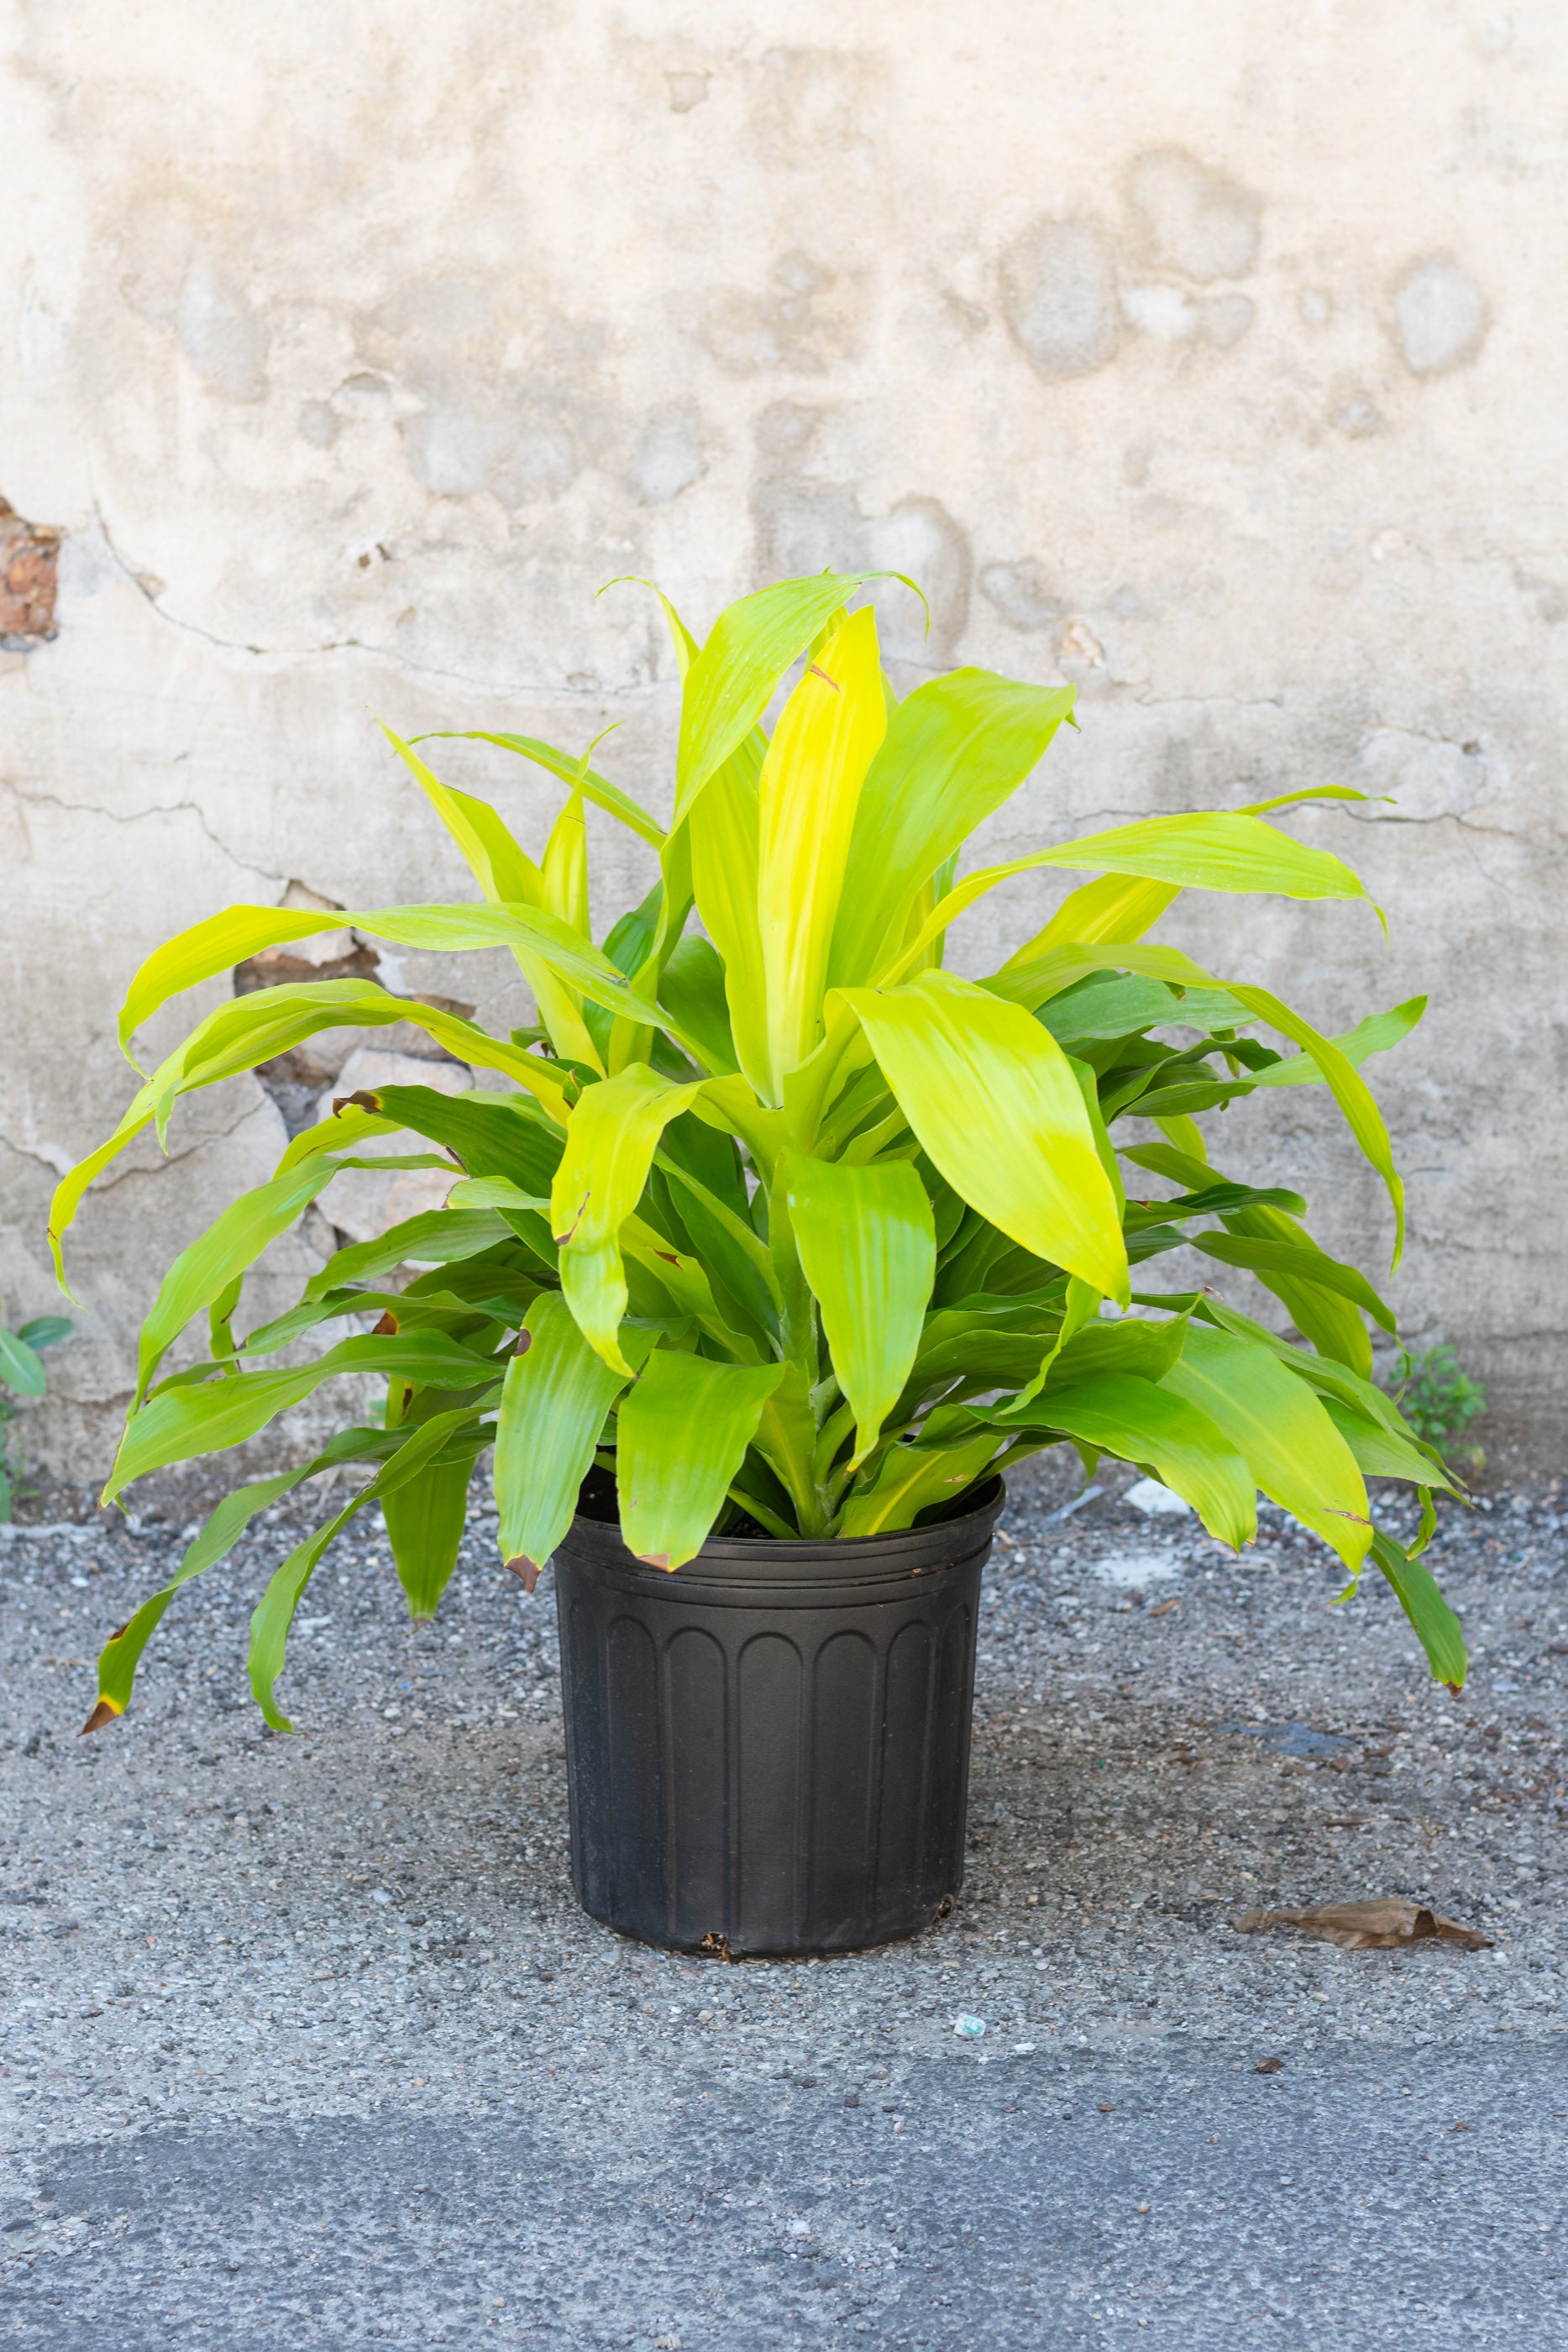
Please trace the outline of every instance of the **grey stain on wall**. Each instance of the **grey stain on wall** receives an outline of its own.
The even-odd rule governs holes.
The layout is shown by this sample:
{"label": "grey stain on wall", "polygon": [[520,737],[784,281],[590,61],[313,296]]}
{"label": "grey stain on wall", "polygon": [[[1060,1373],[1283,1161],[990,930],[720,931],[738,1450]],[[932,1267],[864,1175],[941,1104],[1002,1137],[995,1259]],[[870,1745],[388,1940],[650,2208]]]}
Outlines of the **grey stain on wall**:
{"label": "grey stain on wall", "polygon": [[1237,291],[1208,299],[1201,306],[1201,330],[1204,339],[1218,349],[1229,349],[1248,332],[1255,318],[1255,307],[1249,298]]}
{"label": "grey stain on wall", "polygon": [[1067,607],[1054,592],[1041,564],[1031,557],[1010,562],[994,562],[982,567],[978,582],[983,596],[1010,626],[1022,631],[1040,631],[1065,614]]}
{"label": "grey stain on wall", "polygon": [[267,389],[268,331],[245,292],[204,254],[197,253],[190,261],[180,289],[173,320],[178,341],[194,370],[223,397],[237,402],[261,401]]}
{"label": "grey stain on wall", "polygon": [[1245,276],[1254,266],[1258,252],[1261,200],[1234,180],[1208,167],[1180,148],[1167,147],[1146,152],[1134,162],[1128,178],[1129,198],[1140,218],[1153,260],[1201,283]]}
{"label": "grey stain on wall", "polygon": [[727,373],[737,376],[785,373],[821,374],[854,352],[856,308],[846,287],[807,252],[797,249],[785,254],[773,268],[767,290],[758,295],[733,289],[718,289],[706,303],[699,335],[711,356]]}
{"label": "grey stain on wall", "polygon": [[852,489],[841,485],[804,483],[791,480],[763,480],[755,487],[751,500],[758,548],[758,576],[763,580],[829,570],[864,569],[867,560],[867,525]]}
{"label": "grey stain on wall", "polygon": [[670,402],[652,410],[643,421],[638,433],[632,469],[632,486],[639,499],[647,506],[664,506],[706,472],[702,415],[695,400]]}
{"label": "grey stain on wall", "polygon": [[339,436],[340,425],[329,401],[319,399],[312,399],[302,404],[299,410],[298,424],[301,436],[315,447],[329,448]]}
{"label": "grey stain on wall", "polygon": [[876,149],[867,129],[888,77],[889,58],[885,52],[867,49],[844,50],[802,47],[777,47],[765,51],[750,77],[751,101],[748,138],[760,160],[771,166],[815,179],[821,174],[825,157],[873,159]]}
{"label": "grey stain on wall", "polygon": [[919,603],[897,582],[873,588],[883,644],[891,658],[939,667],[953,658],[968,619],[973,562],[967,537],[943,504],[934,497],[914,496],[900,500],[886,515],[873,520],[869,532],[869,556],[874,567],[904,573],[923,587],[931,611],[928,635]]}
{"label": "grey stain on wall", "polygon": [[361,347],[389,383],[418,401],[417,412],[399,419],[411,469],[419,484],[434,497],[468,498],[488,490],[511,508],[550,501],[570,487],[586,462],[585,441],[602,433],[597,403],[580,390],[592,379],[598,335],[476,278],[437,277],[412,282],[361,324]]}
{"label": "grey stain on wall", "polygon": [[1120,330],[1112,249],[1101,228],[1089,221],[1044,219],[1032,224],[1012,245],[1000,264],[1003,303],[1010,332],[1039,373],[1047,380],[1082,375],[1103,365],[1114,355]]}
{"label": "grey stain on wall", "polygon": [[1334,430],[1348,439],[1363,439],[1372,437],[1385,429],[1385,419],[1364,389],[1353,383],[1335,387],[1331,396],[1329,421]]}
{"label": "grey stain on wall", "polygon": [[771,402],[759,415],[754,428],[754,440],[758,461],[766,469],[792,470],[803,467],[836,414],[832,408],[790,400]]}
{"label": "grey stain on wall", "polygon": [[1463,818],[1490,796],[1487,760],[1478,742],[1460,743],[1401,729],[1382,728],[1370,730],[1358,747],[1359,782],[1373,798],[1366,806],[1354,805],[1345,813],[1363,822],[1428,823],[1442,817]]}
{"label": "grey stain on wall", "polygon": [[1394,334],[1406,363],[1419,378],[1446,373],[1469,362],[1478,354],[1490,326],[1490,308],[1482,292],[1467,272],[1448,256],[1435,255],[1417,259],[1408,266],[1391,289]]}

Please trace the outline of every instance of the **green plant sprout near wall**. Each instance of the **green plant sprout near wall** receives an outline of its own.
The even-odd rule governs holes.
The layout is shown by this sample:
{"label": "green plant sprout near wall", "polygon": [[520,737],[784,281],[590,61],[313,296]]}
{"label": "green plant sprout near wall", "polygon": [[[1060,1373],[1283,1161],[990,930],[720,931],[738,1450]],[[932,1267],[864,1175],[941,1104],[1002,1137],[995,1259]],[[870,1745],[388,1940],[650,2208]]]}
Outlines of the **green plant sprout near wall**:
{"label": "green plant sprout near wall", "polygon": [[0,1320],[0,1523],[11,1521],[15,1502],[25,1490],[20,1484],[23,1467],[19,1439],[15,1429],[20,1414],[13,1397],[37,1399],[47,1392],[47,1375],[40,1353],[69,1335],[74,1327],[67,1317],[50,1316],[33,1318],[12,1332]]}
{"label": "green plant sprout near wall", "polygon": [[[1269,991],[1148,939],[1182,888],[1365,901],[1351,870],[1266,821],[1287,804],[1362,795],[1320,787],[1232,812],[1150,818],[956,877],[967,840],[1031,773],[1071,710],[1073,695],[968,667],[925,680],[900,702],[884,677],[865,573],[781,582],[727,607],[700,647],[665,601],[684,689],[668,827],[580,758],[521,734],[474,733],[554,773],[566,798],[537,864],[488,803],[441,782],[413,744],[388,738],[466,860],[479,900],[340,913],[236,906],[181,934],[141,967],[120,1017],[123,1045],[165,1001],[266,950],[331,927],[418,949],[510,948],[538,1003],[538,1026],[504,1036],[358,980],[275,986],[220,1005],[146,1079],[113,1135],[60,1184],[51,1222],[57,1250],[92,1178],[150,1123],[162,1138],[180,1097],[264,1062],[321,1030],[413,1021],[489,1083],[458,1097],[393,1085],[346,1099],[173,1261],[141,1332],[138,1384],[105,1498],[148,1473],[236,1446],[336,1376],[385,1379],[383,1425],[345,1428],[308,1462],[236,1489],[103,1654],[93,1727],[124,1711],[141,1652],[179,1585],[221,1560],[258,1511],[343,1463],[370,1475],[278,1568],[252,1619],[250,1682],[269,1723],[292,1612],[336,1533],[377,1501],[413,1614],[433,1615],[455,1559],[476,1457],[493,1445],[501,1555],[532,1590],[595,1464],[614,1475],[623,1538],[643,1559],[677,1570],[716,1529],[846,1540],[913,1526],[1045,1446],[1125,1459],[1170,1486],[1228,1546],[1252,1541],[1260,1489],[1315,1531],[1357,1578],[1369,1557],[1392,1584],[1443,1682],[1466,1674],[1461,1633],[1418,1555],[1372,1525],[1364,1475],[1407,1480],[1427,1498],[1453,1483],[1440,1457],[1373,1381],[1367,1320],[1395,1329],[1374,1283],[1312,1239],[1297,1192],[1239,1181],[1212,1162],[1201,1119],[1244,1096],[1323,1085],[1388,1192],[1398,1256],[1404,1201],[1385,1125],[1358,1066],[1414,1027],[1419,998],[1329,1039]],[[246,1271],[370,1141],[402,1133],[415,1148],[391,1164],[449,1171],[447,1205],[334,1255],[285,1315],[235,1336]],[[1050,869],[1082,877],[1045,925],[977,982],[944,968],[947,929],[998,883]],[[658,880],[597,944],[590,932],[585,803],[622,822],[658,857]],[[1255,1276],[1280,1299],[1305,1344],[1289,1343],[1207,1290],[1150,1287],[1159,1256],[1184,1244]],[[208,1352],[168,1375],[167,1352],[204,1315]],[[335,1321],[351,1332],[304,1364],[277,1358]],[[795,664],[803,664],[769,738],[762,716]]]}
{"label": "green plant sprout near wall", "polygon": [[1397,1350],[1389,1388],[1406,1420],[1422,1442],[1435,1449],[1450,1464],[1463,1463],[1473,1472],[1485,1467],[1485,1452],[1479,1444],[1458,1444],[1471,1423],[1486,1411],[1488,1388],[1461,1370],[1453,1346],[1441,1342],[1416,1358],[1402,1348]]}

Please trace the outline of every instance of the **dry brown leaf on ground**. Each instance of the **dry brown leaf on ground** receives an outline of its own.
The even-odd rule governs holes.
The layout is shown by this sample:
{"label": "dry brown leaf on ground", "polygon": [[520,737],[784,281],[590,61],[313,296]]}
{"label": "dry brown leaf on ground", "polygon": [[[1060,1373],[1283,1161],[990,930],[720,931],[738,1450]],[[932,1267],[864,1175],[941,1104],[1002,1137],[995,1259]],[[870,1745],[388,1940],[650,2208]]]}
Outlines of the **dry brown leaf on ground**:
{"label": "dry brown leaf on ground", "polygon": [[1402,1898],[1382,1898],[1316,1905],[1296,1909],[1249,1910],[1236,1922],[1237,1932],[1252,1933],[1280,1926],[1296,1927],[1319,1938],[1349,1948],[1399,1948],[1415,1940],[1437,1939],[1458,1944],[1468,1948],[1490,1948],[1491,1938],[1442,1916],[1427,1906]]}

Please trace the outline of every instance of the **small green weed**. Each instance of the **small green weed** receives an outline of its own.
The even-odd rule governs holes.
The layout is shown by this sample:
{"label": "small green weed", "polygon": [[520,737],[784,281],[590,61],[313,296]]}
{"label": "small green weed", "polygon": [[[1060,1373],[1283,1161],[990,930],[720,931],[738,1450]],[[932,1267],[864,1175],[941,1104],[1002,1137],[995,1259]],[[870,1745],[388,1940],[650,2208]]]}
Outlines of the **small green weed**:
{"label": "small green weed", "polygon": [[1456,1442],[1487,1408],[1488,1393],[1485,1384],[1470,1379],[1459,1367],[1454,1348],[1441,1343],[1429,1349],[1418,1359],[1401,1349],[1396,1380],[1389,1384],[1403,1414],[1420,1437],[1451,1460],[1463,1461],[1476,1470],[1484,1465],[1484,1450],[1478,1445],[1458,1446]]}
{"label": "small green weed", "polygon": [[19,1418],[14,1396],[38,1398],[46,1392],[47,1378],[39,1352],[67,1337],[74,1328],[68,1318],[48,1316],[33,1319],[13,1332],[0,1323],[0,1522],[10,1520],[22,1469],[19,1443],[14,1438],[11,1425]]}

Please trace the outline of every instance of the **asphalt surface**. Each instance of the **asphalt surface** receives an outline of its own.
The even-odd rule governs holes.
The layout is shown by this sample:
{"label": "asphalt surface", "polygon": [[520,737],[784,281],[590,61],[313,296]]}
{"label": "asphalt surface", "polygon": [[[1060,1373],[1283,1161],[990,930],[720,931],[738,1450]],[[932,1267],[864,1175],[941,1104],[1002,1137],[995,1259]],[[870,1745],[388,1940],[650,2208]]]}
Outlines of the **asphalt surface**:
{"label": "asphalt surface", "polygon": [[387,2104],[353,2117],[216,2130],[181,2126],[60,2148],[40,2176],[43,2197],[71,2221],[72,2252],[11,2284],[10,2341],[44,2348],[109,2333],[120,2347],[491,2343],[793,2347],[842,2341],[1031,2347],[1061,2342],[1227,2347],[1238,2340],[1288,2346],[1562,2343],[1568,2319],[1563,2249],[1566,2084],[1558,2053],[1526,2044],[1435,2070],[1406,2053],[1322,2053],[1264,2079],[1205,2048],[915,2063],[893,2094],[848,2106],[837,2084],[700,2085],[680,2071],[660,2071],[628,2115],[615,2073],[590,2074],[530,2113],[504,2101],[488,2116],[420,2116]]}
{"label": "asphalt surface", "polygon": [[[1143,1517],[1111,1490],[1067,1517],[1049,1470],[1017,1493],[987,1586],[967,1883],[955,1916],[912,1945],[820,1964],[698,1962],[624,1944],[577,1913],[569,1888],[551,1605],[525,1601],[477,1534],[434,1629],[401,1624],[382,1542],[369,1532],[312,1586],[283,1694],[302,1736],[262,1738],[243,1692],[243,1626],[262,1579],[298,1530],[284,1516],[171,1611],[126,1723],[82,1742],[96,1645],[179,1556],[181,1526],[99,1522],[0,1540],[0,2343],[43,2347],[560,2347],[1057,2346],[1542,2347],[1568,2344],[1563,2229],[1568,2084],[1562,1952],[1564,1529],[1552,1496],[1446,1518],[1437,1562],[1478,1654],[1464,1700],[1431,1689],[1399,1613],[1380,1588],[1334,1613],[1334,1564],[1275,1516],[1242,1566],[1183,1520]],[[1492,1948],[1359,1952],[1233,1927],[1247,1906],[1385,1894],[1414,1895],[1493,1937]]]}

